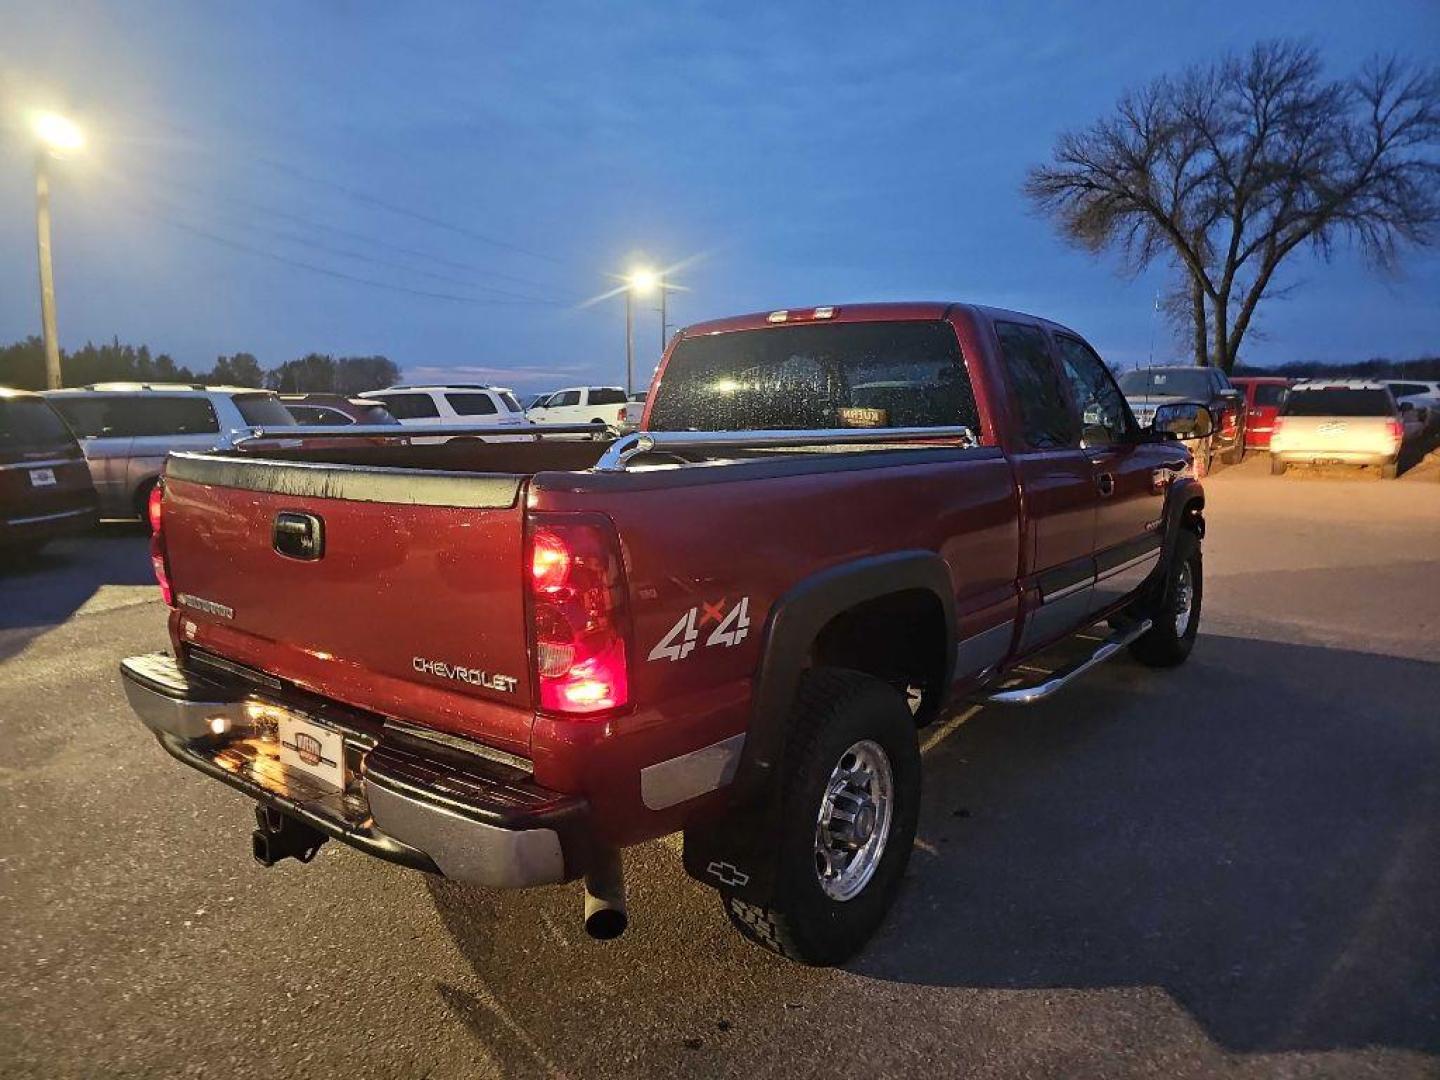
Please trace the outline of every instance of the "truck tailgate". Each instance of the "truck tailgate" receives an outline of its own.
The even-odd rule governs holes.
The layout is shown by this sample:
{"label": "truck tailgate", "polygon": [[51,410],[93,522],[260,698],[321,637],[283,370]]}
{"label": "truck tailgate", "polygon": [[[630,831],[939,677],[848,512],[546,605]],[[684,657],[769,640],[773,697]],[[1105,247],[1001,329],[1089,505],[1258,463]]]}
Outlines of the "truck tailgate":
{"label": "truck tailgate", "polygon": [[[408,722],[474,737],[514,753],[528,754],[531,718],[522,568],[523,518],[522,477],[363,469],[195,456],[173,457],[167,471],[163,533],[185,643],[289,680],[315,693]],[[276,526],[282,515],[286,524],[320,525],[319,558],[284,555]]]}

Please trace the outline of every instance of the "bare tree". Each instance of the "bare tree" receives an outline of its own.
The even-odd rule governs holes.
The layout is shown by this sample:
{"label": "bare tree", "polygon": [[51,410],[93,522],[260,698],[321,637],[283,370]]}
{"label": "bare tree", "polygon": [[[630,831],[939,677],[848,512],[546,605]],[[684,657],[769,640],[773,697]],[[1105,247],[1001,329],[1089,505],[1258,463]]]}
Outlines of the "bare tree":
{"label": "bare tree", "polygon": [[1133,273],[1164,257],[1178,269],[1188,301],[1196,361],[1232,369],[1259,302],[1272,292],[1276,269],[1302,244],[1327,259],[1338,240],[1354,242],[1374,266],[1392,271],[1404,247],[1432,244],[1440,207],[1440,73],[1392,59],[1374,60],[1348,81],[1327,79],[1315,49],[1283,40],[1258,43],[1249,53],[1154,82],[1121,98],[1114,113],[1081,132],[1060,135],[1050,164],[1030,170],[1023,190],[1036,207],[1054,220],[1064,238],[1094,253],[1115,249]]}

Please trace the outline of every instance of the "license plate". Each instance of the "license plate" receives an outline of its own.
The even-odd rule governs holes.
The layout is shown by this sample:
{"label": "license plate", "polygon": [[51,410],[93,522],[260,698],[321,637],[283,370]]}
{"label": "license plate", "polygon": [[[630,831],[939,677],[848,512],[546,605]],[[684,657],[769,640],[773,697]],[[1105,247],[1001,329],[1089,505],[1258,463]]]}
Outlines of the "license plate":
{"label": "license plate", "polygon": [[310,722],[293,715],[282,715],[278,722],[281,763],[287,767],[298,770],[323,781],[337,790],[344,789],[344,749],[342,733]]}
{"label": "license plate", "polygon": [[29,470],[29,477],[30,483],[33,487],[52,486],[56,484],[56,478],[53,469],[49,468],[37,468]]}

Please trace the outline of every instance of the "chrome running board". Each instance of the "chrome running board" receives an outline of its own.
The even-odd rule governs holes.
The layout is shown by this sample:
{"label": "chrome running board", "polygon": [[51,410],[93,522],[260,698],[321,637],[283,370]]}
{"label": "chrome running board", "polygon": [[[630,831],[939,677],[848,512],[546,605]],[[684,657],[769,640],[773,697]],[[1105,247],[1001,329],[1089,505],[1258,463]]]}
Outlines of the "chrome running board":
{"label": "chrome running board", "polygon": [[1140,637],[1152,627],[1151,619],[1143,619],[1133,625],[1116,631],[1104,640],[1090,656],[1054,674],[1044,682],[979,695],[979,700],[984,704],[1007,705],[1030,705],[1049,697],[1073,680],[1112,657],[1116,653]]}

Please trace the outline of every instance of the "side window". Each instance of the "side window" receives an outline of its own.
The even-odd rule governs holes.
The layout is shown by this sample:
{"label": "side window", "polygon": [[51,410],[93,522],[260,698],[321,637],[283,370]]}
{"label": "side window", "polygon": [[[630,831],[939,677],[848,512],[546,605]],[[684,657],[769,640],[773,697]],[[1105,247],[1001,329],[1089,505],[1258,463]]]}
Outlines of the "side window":
{"label": "side window", "polygon": [[557,394],[552,397],[548,404],[551,407],[557,407],[578,406],[581,402],[580,390],[573,390]]}
{"label": "side window", "polygon": [[74,397],[54,397],[50,402],[62,416],[76,435],[82,438],[91,437],[106,437],[118,435],[115,425],[111,402],[99,397]]}
{"label": "side window", "polygon": [[489,393],[481,391],[472,393],[446,393],[446,400],[458,415],[464,416],[491,415],[497,414],[498,410],[493,399]]}
{"label": "side window", "polygon": [[610,388],[597,388],[589,391],[589,405],[608,405],[625,404],[627,399],[624,391]]}
{"label": "side window", "polygon": [[999,321],[995,326],[1008,376],[1021,410],[1021,420],[1026,441],[1030,446],[1041,449],[1076,446],[1079,440],[1078,425],[1064,394],[1059,375],[1050,359],[1044,335],[1038,328]]}
{"label": "side window", "polygon": [[214,410],[209,401],[202,397],[148,397],[137,396],[116,400],[111,410],[112,422],[119,433],[140,437],[193,435],[219,432],[219,426]]}
{"label": "side window", "polygon": [[291,412],[298,424],[304,426],[348,426],[355,422],[352,418],[336,410],[318,406],[290,405],[286,408]]}
{"label": "side window", "polygon": [[428,394],[405,393],[385,396],[381,398],[392,415],[398,420],[435,418],[439,416],[438,408]]}
{"label": "side window", "polygon": [[1127,440],[1130,430],[1130,422],[1124,398],[1110,373],[1098,356],[1080,340],[1063,335],[1055,335],[1063,367],[1072,389],[1072,394],[1081,412],[1081,442],[1084,447],[1102,446]]}

